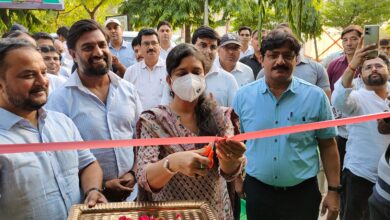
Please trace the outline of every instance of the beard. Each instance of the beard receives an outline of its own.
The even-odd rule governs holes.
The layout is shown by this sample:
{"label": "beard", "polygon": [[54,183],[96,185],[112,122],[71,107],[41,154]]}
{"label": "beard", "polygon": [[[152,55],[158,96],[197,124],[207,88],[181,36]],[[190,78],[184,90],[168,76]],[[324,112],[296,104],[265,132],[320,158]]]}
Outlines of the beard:
{"label": "beard", "polygon": [[[111,59],[109,59],[109,57],[105,55],[104,54],[101,58],[99,57],[93,57],[89,58],[87,62],[82,61],[84,68],[83,67],[85,75],[94,76],[102,76],[108,73],[109,69],[111,65]],[[105,64],[99,65],[95,67],[94,68],[93,63],[95,59],[103,59]]]}
{"label": "beard", "polygon": [[31,95],[38,92],[44,91],[45,93],[45,99],[43,100],[35,100],[31,97],[30,96],[26,98],[23,97],[15,92],[7,85],[6,86],[6,93],[8,97],[9,102],[15,106],[15,107],[26,110],[33,111],[40,109],[42,106],[46,104],[48,95],[48,89],[42,86],[36,86],[32,88],[29,92],[29,95]]}
{"label": "beard", "polygon": [[[387,80],[383,78],[383,76],[382,75],[378,73],[375,73],[370,75],[366,78],[363,78],[363,82],[367,85],[370,86],[380,86],[386,84]],[[375,76],[379,76],[377,78],[373,77]]]}

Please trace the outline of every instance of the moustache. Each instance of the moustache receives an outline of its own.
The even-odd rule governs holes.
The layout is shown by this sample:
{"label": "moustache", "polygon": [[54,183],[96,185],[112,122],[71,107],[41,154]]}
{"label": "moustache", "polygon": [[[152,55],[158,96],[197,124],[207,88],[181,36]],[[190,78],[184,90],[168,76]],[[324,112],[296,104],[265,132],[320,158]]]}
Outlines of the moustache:
{"label": "moustache", "polygon": [[37,93],[43,91],[47,92],[47,88],[46,88],[43,86],[35,86],[37,87],[33,87],[29,92],[30,94],[35,93]]}
{"label": "moustache", "polygon": [[155,52],[155,50],[153,49],[149,49],[148,48],[147,53],[151,52]]}
{"label": "moustache", "polygon": [[106,56],[93,56],[95,57],[90,57],[92,58],[88,59],[89,64],[90,63],[94,62],[92,61],[94,60],[98,60],[103,59],[107,64],[108,62],[108,57]]}
{"label": "moustache", "polygon": [[287,66],[283,65],[278,65],[274,67],[273,66],[272,70],[283,70],[288,71],[289,69]]}

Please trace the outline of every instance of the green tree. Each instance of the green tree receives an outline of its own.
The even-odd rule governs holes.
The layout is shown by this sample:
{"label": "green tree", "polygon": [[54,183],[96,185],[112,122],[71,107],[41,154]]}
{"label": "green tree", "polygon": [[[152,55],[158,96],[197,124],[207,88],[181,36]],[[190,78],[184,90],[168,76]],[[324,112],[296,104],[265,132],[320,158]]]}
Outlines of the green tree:
{"label": "green tree", "polygon": [[0,9],[0,31],[3,32],[7,31],[14,22],[20,23],[28,28],[30,32],[34,32],[43,31],[51,33],[56,31],[59,26],[71,26],[76,21],[82,19],[89,18],[97,20],[99,23],[103,23],[108,15],[116,15],[118,6],[124,0],[67,0],[65,3],[65,11],[41,10],[18,10]]}
{"label": "green tree", "polygon": [[[296,35],[300,38],[313,38],[321,34],[321,21],[318,10],[321,6],[321,0],[259,0],[258,2],[260,10],[258,26],[260,29],[269,18],[268,22],[276,23],[283,22],[288,22],[291,28]],[[267,14],[267,10],[269,10],[269,14]],[[271,18],[267,17],[271,14]]]}
{"label": "green tree", "polygon": [[124,1],[122,0],[69,0],[65,2],[65,11],[60,11],[56,12],[55,19],[52,26],[56,28],[63,25],[70,26],[76,21],[82,19],[90,18],[95,20],[102,24],[106,20],[106,16],[117,15],[117,11],[118,5]]}
{"label": "green tree", "polygon": [[0,9],[0,32],[4,33],[5,32],[16,22],[23,25],[29,29],[34,29],[36,26],[41,25],[41,22],[38,15],[37,14],[30,10],[26,10]]}
{"label": "green tree", "polygon": [[[139,0],[129,0],[122,3],[120,10],[123,13],[128,15],[133,26],[133,28],[150,27],[150,26],[155,27],[159,21],[166,20],[170,22],[175,27],[180,27],[184,25],[186,36],[186,42],[190,42],[191,27],[196,27],[203,24],[204,6],[204,1],[200,0],[178,0],[174,1],[168,0],[151,0],[147,1]],[[209,3],[209,14],[217,14],[225,4],[223,0],[211,0]],[[210,26],[214,26],[217,24],[211,15],[209,21]]]}
{"label": "green tree", "polygon": [[377,0],[373,1],[365,0],[328,0],[324,5],[322,12],[322,16],[324,21],[324,24],[331,27],[337,27],[344,28],[351,24],[361,25],[362,26],[366,24],[382,24],[390,19],[390,0]]}

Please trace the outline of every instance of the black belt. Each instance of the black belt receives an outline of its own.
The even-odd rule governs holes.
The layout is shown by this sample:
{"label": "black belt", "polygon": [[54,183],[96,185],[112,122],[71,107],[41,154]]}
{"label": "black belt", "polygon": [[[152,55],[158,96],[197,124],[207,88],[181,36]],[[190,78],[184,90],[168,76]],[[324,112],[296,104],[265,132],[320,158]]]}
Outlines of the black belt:
{"label": "black belt", "polygon": [[288,191],[301,189],[314,184],[318,185],[316,176],[305,180],[297,185],[291,186],[286,187],[274,186],[264,183],[257,179],[247,174],[246,177],[248,180],[255,181],[260,185],[264,187],[264,188],[268,188],[269,190],[278,191]]}

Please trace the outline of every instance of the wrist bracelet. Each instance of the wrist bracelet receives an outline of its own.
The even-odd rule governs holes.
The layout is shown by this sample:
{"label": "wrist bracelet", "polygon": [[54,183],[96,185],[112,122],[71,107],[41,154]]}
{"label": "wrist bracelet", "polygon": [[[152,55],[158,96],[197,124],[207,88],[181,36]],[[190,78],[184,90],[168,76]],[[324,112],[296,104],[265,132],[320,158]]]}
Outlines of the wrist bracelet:
{"label": "wrist bracelet", "polygon": [[167,172],[171,175],[174,175],[178,173],[177,171],[175,172],[174,173],[171,169],[170,171],[169,164],[169,160],[167,159],[165,159],[163,163],[163,166]]}
{"label": "wrist bracelet", "polygon": [[102,190],[98,188],[94,187],[92,188],[91,188],[85,192],[84,197],[85,199],[91,191],[97,191],[101,193],[102,193]]}
{"label": "wrist bracelet", "polygon": [[348,63],[348,67],[354,72],[358,69],[356,68],[354,68],[349,64]]}
{"label": "wrist bracelet", "polygon": [[131,169],[128,173],[132,174],[134,178],[135,182],[137,182],[136,177],[136,175],[134,171],[132,170]]}

